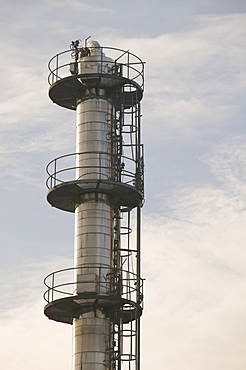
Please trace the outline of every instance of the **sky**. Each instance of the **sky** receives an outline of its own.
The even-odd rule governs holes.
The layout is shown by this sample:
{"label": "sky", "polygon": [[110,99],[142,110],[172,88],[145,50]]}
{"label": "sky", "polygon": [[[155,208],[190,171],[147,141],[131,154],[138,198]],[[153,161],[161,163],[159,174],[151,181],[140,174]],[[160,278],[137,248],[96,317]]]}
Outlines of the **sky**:
{"label": "sky", "polygon": [[128,49],[146,62],[145,77],[145,90],[143,102],[142,137],[145,147],[145,176],[146,200],[143,210],[142,233],[142,276],[146,278],[144,312],[142,320],[142,370],[158,369],[179,370],[245,370],[246,366],[246,155],[245,99],[246,81],[246,4],[244,0],[151,0],[100,1],[58,0],[0,0],[1,87],[0,112],[0,175],[1,179],[0,246],[1,270],[0,361],[2,369],[47,370],[66,370],[71,368],[72,339],[71,326],[50,321],[43,314],[43,278],[52,271],[73,266],[74,215],[50,207],[46,200],[45,168],[49,161],[58,156],[75,151],[75,113],[56,106],[48,98],[47,63],[55,54],[68,49],[71,41],[91,37],[102,45]]}

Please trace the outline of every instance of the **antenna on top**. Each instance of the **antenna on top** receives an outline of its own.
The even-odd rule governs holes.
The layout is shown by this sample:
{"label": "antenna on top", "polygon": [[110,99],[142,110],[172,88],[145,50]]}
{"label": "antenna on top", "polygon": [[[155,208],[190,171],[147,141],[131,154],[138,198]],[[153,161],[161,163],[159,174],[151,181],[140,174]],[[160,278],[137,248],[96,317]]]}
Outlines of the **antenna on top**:
{"label": "antenna on top", "polygon": [[90,36],[86,38],[85,41],[85,48],[87,45],[87,40],[92,37]]}

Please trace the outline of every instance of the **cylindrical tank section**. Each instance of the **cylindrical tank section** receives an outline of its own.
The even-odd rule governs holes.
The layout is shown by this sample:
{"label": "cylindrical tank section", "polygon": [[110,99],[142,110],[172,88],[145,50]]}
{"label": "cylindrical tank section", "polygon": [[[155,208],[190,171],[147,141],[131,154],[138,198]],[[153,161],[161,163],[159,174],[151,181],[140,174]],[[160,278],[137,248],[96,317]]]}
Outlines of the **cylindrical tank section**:
{"label": "cylindrical tank section", "polygon": [[109,203],[110,203],[110,196],[103,194],[98,194],[97,200],[94,194],[90,194],[84,197],[84,202],[76,208],[75,215],[75,226],[76,230],[75,249],[75,266],[77,267],[81,266],[90,267],[94,265],[102,267],[112,267],[112,254],[113,232],[112,222],[113,218],[113,210]]}
{"label": "cylindrical tank section", "polygon": [[[63,210],[75,213],[75,246],[74,267],[50,274],[45,280],[47,290],[44,296],[47,302],[45,313],[50,319],[73,324],[73,370],[140,370],[139,322],[142,311],[142,280],[140,276],[140,211],[143,201],[143,154],[140,131],[140,103],[143,87],[139,80],[143,82],[143,64],[141,60],[128,52],[117,49],[106,48],[107,52],[112,50],[114,56],[109,58],[97,41],[91,41],[84,47],[79,47],[79,41],[72,43],[72,54],[74,61],[69,63],[59,62],[59,54],[51,60],[49,67],[51,72],[49,79],[51,87],[49,93],[52,100],[59,105],[71,109],[76,109],[77,116],[76,135],[76,153],[60,157],[54,160],[47,166],[48,178],[47,183],[49,190],[47,198],[51,205]],[[64,75],[64,66],[69,67],[71,75]],[[131,223],[131,212],[136,220],[133,231]],[[75,165],[67,164],[71,159],[75,159]],[[73,279],[69,281],[67,275],[73,273]],[[55,68],[51,67],[51,61],[55,61]],[[137,69],[138,63],[141,68]]]}
{"label": "cylindrical tank section", "polygon": [[83,369],[88,370],[102,370],[109,369],[109,361],[107,353],[107,348],[109,348],[109,321],[101,311],[102,310],[96,310],[91,312],[85,313],[78,319],[74,319],[73,328],[73,370],[79,370]]}
{"label": "cylindrical tank section", "polygon": [[111,171],[112,153],[110,135],[111,137],[111,121],[107,118],[111,117],[112,105],[103,98],[104,90],[99,91],[100,95],[95,94],[92,87],[92,89],[88,89],[88,93],[85,100],[79,103],[77,110],[77,143],[76,147],[77,153],[77,179],[83,180],[88,179],[107,180],[111,179]]}
{"label": "cylindrical tank section", "polygon": [[[75,252],[75,264],[77,277],[77,293],[89,293],[89,286],[81,287],[80,281],[95,281],[95,284],[91,284],[92,293],[95,293],[97,281],[101,281],[106,278],[112,267],[113,219],[113,208],[112,201],[109,195],[98,192],[97,196],[93,193],[85,194],[83,201],[75,210],[75,227],[76,231]],[[107,118],[111,116],[113,107],[106,97],[104,89],[92,87],[87,89],[83,99],[77,103],[76,162],[78,180],[110,180],[112,151],[110,138],[111,130],[111,121]],[[75,318],[73,324],[73,337],[74,343],[73,370],[104,370],[109,368],[109,360],[106,354],[109,347],[109,321],[103,312],[95,308],[95,310],[85,313],[79,318]],[[88,57],[83,50],[79,55],[78,65],[79,73],[97,73],[108,68],[105,56],[101,55],[99,43],[93,42],[88,45]],[[106,286],[101,290],[101,294],[108,294]],[[101,276],[97,276],[99,266]]]}

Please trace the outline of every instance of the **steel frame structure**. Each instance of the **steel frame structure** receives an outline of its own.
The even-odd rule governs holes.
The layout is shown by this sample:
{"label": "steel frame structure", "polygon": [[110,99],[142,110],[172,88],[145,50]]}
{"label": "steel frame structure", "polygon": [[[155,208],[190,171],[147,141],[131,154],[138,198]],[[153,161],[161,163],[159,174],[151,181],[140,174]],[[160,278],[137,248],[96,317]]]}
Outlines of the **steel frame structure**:
{"label": "steel frame structure", "polygon": [[92,41],[83,46],[77,40],[71,44],[71,49],[56,55],[49,62],[49,95],[52,101],[60,106],[77,111],[77,152],[56,158],[47,165],[48,178],[46,184],[48,188],[47,200],[53,207],[76,214],[76,232],[75,263],[73,267],[53,272],[45,278],[46,291],[43,296],[46,301],[44,312],[49,319],[74,325],[74,339],[73,370],[140,370],[140,319],[143,307],[143,280],[141,276],[141,209],[144,199],[144,177],[143,146],[141,142],[141,111],[140,102],[143,96],[144,76],[144,64],[136,55],[124,50],[101,46],[96,42]]}

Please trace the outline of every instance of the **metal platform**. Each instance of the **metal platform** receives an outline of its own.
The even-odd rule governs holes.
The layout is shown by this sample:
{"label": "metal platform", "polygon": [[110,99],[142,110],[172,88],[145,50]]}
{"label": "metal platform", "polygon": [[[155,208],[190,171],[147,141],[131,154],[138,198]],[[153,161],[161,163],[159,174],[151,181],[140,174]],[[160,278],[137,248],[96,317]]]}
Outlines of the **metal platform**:
{"label": "metal platform", "polygon": [[[135,82],[124,77],[107,74],[82,74],[69,76],[58,80],[51,85],[49,89],[49,96],[52,101],[58,105],[71,110],[76,110],[78,100],[82,100],[86,94],[86,90],[89,88],[101,89],[105,89],[107,96],[112,96],[112,91],[121,90],[121,101],[115,102],[116,108],[122,103],[125,110],[140,102],[143,96],[143,92],[140,86]],[[126,86],[128,90],[125,90]]]}
{"label": "metal platform", "polygon": [[97,195],[101,193],[110,195],[113,204],[120,206],[124,206],[132,209],[136,207],[143,202],[143,195],[132,186],[119,182],[110,181],[104,180],[75,180],[73,181],[65,182],[50,189],[47,195],[47,199],[51,206],[55,207],[62,210],[70,212],[74,212],[77,204],[83,203],[83,194],[94,193],[97,200],[100,201],[100,196]]}
{"label": "metal platform", "polygon": [[[48,77],[48,81],[50,86],[49,91],[49,96],[53,102],[68,109],[75,110],[79,99],[83,99],[86,89],[90,88],[101,89],[105,89],[108,96],[112,96],[112,92],[119,90],[121,93],[121,103],[125,110],[139,103],[143,97],[144,79],[144,62],[137,56],[126,50],[110,47],[98,47],[93,48],[97,49],[100,56],[82,58],[85,64],[85,71],[79,73],[78,62],[78,56],[81,52],[83,48],[73,48],[57,54],[49,61],[48,66],[50,73]],[[120,104],[116,101],[115,103],[116,107]],[[105,58],[105,52],[109,58]]]}
{"label": "metal platform", "polygon": [[90,312],[95,312],[96,309],[100,309],[104,313],[106,317],[112,318],[114,316],[116,320],[120,318],[122,319],[122,323],[125,324],[135,320],[139,318],[142,314],[142,310],[141,306],[136,303],[119,297],[109,296],[103,296],[96,294],[92,294],[89,293],[85,294],[81,294],[56,300],[49,303],[44,307],[44,312],[47,317],[52,320],[59,322],[65,323],[72,324],[74,318],[79,318],[83,313]]}
{"label": "metal platform", "polygon": [[[89,312],[96,312],[97,309],[101,310],[107,317],[116,321],[120,318],[124,324],[138,319],[142,313],[141,301],[142,299],[143,280],[133,273],[126,270],[118,270],[100,265],[91,266],[85,265],[56,271],[48,275],[44,281],[47,288],[48,288],[44,294],[44,298],[47,303],[44,309],[44,313],[49,319],[60,322],[71,324],[74,318],[78,318],[83,314]],[[79,281],[74,281],[76,276]]]}

